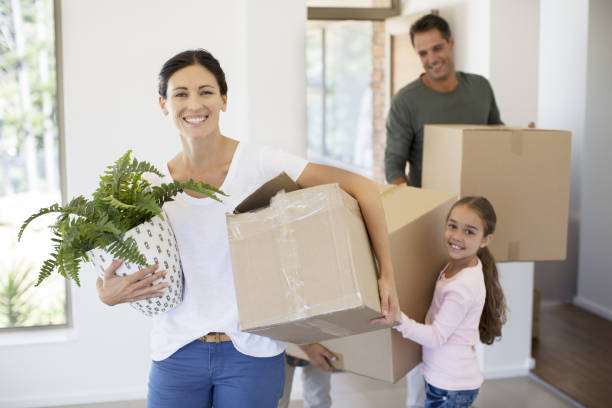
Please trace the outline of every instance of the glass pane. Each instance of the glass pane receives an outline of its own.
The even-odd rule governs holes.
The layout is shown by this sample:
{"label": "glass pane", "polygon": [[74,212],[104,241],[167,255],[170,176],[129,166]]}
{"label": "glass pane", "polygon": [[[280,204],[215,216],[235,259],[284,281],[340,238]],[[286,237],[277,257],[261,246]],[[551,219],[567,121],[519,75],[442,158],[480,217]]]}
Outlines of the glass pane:
{"label": "glass pane", "polygon": [[371,168],[372,164],[372,94],[370,85],[372,72],[372,22],[350,21],[329,25],[326,30],[325,41],[325,153],[330,158],[361,167]]}
{"label": "glass pane", "polygon": [[0,246],[3,250],[0,260],[0,328],[63,324],[67,322],[66,307],[66,285],[64,279],[59,276],[47,279],[40,287],[34,287],[39,269],[51,250],[51,235],[46,226],[53,221],[53,217],[43,218],[28,227],[21,242],[17,243],[17,235],[22,222],[30,215],[45,207],[61,200],[59,168],[59,147],[56,117],[56,74],[55,65],[53,0],[24,0],[18,1],[0,0],[2,35],[0,47]]}
{"label": "glass pane", "polygon": [[323,95],[324,91],[323,82],[323,28],[308,28],[306,38],[306,65],[307,87],[307,137],[309,150],[322,154],[323,141]]}
{"label": "glass pane", "polygon": [[306,0],[307,7],[335,7],[354,8],[358,8],[387,7],[385,8],[391,7],[391,0]]}

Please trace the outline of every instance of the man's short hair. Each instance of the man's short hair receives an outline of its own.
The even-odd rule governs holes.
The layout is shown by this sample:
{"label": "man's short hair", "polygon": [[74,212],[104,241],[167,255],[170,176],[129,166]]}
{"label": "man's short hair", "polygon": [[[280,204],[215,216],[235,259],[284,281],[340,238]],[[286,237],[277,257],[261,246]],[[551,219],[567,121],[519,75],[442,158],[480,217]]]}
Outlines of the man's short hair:
{"label": "man's short hair", "polygon": [[441,34],[446,41],[450,41],[451,33],[450,27],[446,20],[437,15],[433,14],[427,14],[416,21],[411,27],[410,32],[410,36],[413,47],[414,45],[414,34],[421,33],[429,31],[433,29],[437,29]]}

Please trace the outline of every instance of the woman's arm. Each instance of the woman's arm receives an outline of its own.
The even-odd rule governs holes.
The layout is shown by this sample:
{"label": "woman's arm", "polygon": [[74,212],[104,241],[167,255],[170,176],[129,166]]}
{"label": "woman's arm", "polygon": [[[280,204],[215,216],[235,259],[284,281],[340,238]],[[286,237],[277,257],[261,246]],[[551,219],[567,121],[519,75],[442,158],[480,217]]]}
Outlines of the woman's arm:
{"label": "woman's arm", "polygon": [[375,182],[350,172],[324,165],[309,163],[296,182],[302,187],[310,187],[323,184],[338,183],[341,188],[355,198],[359,204],[374,250],[377,259],[380,272],[378,282],[382,313],[385,317],[383,323],[392,324],[399,309],[398,298],[396,289],[385,217],[377,186]]}

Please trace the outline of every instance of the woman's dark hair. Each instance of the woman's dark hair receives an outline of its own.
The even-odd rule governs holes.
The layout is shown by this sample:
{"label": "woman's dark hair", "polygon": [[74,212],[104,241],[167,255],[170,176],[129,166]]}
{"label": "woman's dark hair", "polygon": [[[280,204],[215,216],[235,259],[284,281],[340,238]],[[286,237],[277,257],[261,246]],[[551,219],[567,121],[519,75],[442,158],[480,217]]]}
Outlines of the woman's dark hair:
{"label": "woman's dark hair", "polygon": [[[499,276],[495,261],[488,247],[484,247],[479,249],[477,256],[481,259],[486,290],[485,304],[480,319],[479,328],[480,340],[486,344],[492,344],[497,337],[501,337],[501,329],[506,320],[507,308],[503,291],[499,282]],[[484,237],[494,233],[497,219],[494,209],[490,202],[485,197],[464,197],[455,203],[449,212],[448,218],[453,209],[459,206],[466,206],[476,212],[481,219],[484,225]]]}
{"label": "woman's dark hair", "polygon": [[159,82],[158,91],[160,96],[166,100],[168,82],[169,78],[177,71],[188,66],[195,65],[200,65],[212,73],[215,77],[219,86],[221,95],[227,95],[227,84],[225,79],[225,75],[217,59],[210,53],[203,49],[185,50],[174,56],[165,62],[159,74]]}
{"label": "woman's dark hair", "polygon": [[451,32],[449,24],[442,18],[437,15],[433,14],[427,14],[419,19],[411,26],[410,31],[410,36],[413,47],[414,45],[414,34],[421,33],[429,31],[433,29],[437,29],[441,34],[446,41],[450,41],[449,40],[451,36]]}

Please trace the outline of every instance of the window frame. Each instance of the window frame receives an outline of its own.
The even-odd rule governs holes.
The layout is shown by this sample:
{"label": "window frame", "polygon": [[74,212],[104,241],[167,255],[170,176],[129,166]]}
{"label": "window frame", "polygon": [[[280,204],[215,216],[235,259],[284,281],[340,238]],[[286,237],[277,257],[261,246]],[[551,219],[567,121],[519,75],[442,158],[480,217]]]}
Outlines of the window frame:
{"label": "window frame", "polygon": [[391,7],[307,7],[307,20],[361,20],[382,21],[390,17],[397,16],[401,14],[401,4],[400,0],[391,0]]}
{"label": "window frame", "polygon": [[[66,167],[64,113],[63,80],[62,40],[61,19],[61,0],[53,0],[54,43],[55,51],[54,55],[56,72],[55,74],[56,90],[56,122],[58,135],[59,163],[59,181],[60,195],[62,204],[67,203],[66,178]],[[18,332],[24,333],[59,330],[65,331],[74,327],[72,308],[72,302],[71,285],[69,280],[65,279],[65,301],[66,323],[18,327],[0,327],[0,335],[12,336]],[[14,342],[17,344],[26,343],[26,341],[22,342]],[[5,342],[0,341],[0,345]]]}

